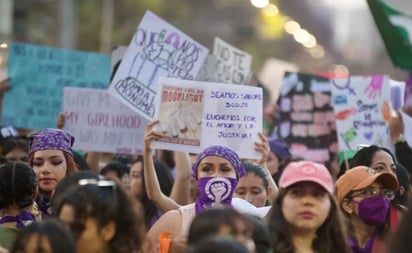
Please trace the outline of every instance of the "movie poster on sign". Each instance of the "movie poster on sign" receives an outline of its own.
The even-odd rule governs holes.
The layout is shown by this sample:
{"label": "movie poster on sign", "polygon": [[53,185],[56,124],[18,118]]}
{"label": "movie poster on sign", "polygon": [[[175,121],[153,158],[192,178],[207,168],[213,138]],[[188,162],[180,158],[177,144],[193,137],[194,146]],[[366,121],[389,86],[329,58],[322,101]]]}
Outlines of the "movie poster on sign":
{"label": "movie poster on sign", "polygon": [[252,57],[251,55],[231,45],[216,36],[214,40],[213,54],[216,58],[216,81],[221,83],[240,84],[246,84],[249,80],[250,68],[251,70]]}
{"label": "movie poster on sign", "polygon": [[76,140],[73,147],[80,150],[127,154],[141,154],[143,149],[143,142],[144,132],[148,121],[132,110],[108,94],[106,90],[98,89],[76,88],[65,87],[64,90],[63,107],[65,118],[64,129],[69,131],[75,136]]}
{"label": "movie poster on sign", "polygon": [[105,89],[108,87],[110,78],[110,58],[108,55],[50,47],[19,43],[11,43],[9,50],[8,75],[11,79],[10,84],[12,88],[4,94],[2,124],[29,129],[43,129],[51,127],[55,127],[58,113],[62,111],[62,107],[63,87],[79,87]]}
{"label": "movie poster on sign", "polygon": [[337,151],[337,143],[335,119],[331,99],[331,89],[330,80],[322,77],[300,73],[286,72],[282,84],[277,106],[278,110],[278,121],[277,136],[287,144],[292,155],[318,162],[324,163],[332,160]]}
{"label": "movie poster on sign", "polygon": [[150,121],[154,118],[155,104],[157,93],[157,81],[159,77],[171,77],[181,79],[194,80],[208,54],[208,49],[198,43],[180,31],[151,12],[147,10],[130,43],[125,55],[112,81],[108,91],[113,96]]}
{"label": "movie poster on sign", "polygon": [[257,87],[183,80],[168,78],[159,78],[159,91],[161,95],[156,105],[156,117],[159,121],[156,130],[166,135],[151,144],[153,148],[166,149],[189,152],[198,153],[208,146],[219,144],[228,146],[235,150],[241,158],[260,159],[262,155],[254,149],[254,142],[260,142],[258,134],[262,132],[262,89]]}
{"label": "movie poster on sign", "polygon": [[391,95],[389,81],[389,77],[382,75],[377,75],[373,76],[354,76],[346,78],[332,79],[332,89],[334,108],[338,133],[339,150],[342,151],[356,150],[358,145],[366,144],[371,145],[373,144],[381,146],[387,143],[388,135],[388,124],[391,119]]}

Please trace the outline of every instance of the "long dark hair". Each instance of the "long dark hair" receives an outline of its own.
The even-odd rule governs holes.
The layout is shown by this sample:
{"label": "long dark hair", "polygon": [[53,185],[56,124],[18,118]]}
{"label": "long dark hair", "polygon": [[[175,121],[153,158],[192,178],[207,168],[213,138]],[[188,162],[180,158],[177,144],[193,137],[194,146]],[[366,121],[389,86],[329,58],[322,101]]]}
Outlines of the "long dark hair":
{"label": "long dark hair", "polygon": [[71,190],[60,198],[56,212],[58,216],[65,205],[69,205],[73,207],[75,215],[73,224],[69,224],[75,239],[78,239],[84,229],[85,223],[88,218],[95,218],[99,229],[113,221],[116,225],[116,231],[114,237],[108,242],[111,252],[116,253],[123,253],[136,252],[142,248],[145,231],[142,212],[140,204],[127,193],[118,181],[115,185],[99,186],[92,184],[83,185]]}
{"label": "long dark hair", "polygon": [[[143,193],[140,201],[142,205],[144,210],[145,222],[147,228],[150,228],[152,220],[156,216],[158,209],[154,203],[149,199],[145,189],[144,172],[145,171],[144,167],[144,161],[142,156],[138,156],[133,163],[134,164],[140,162],[142,165],[142,181]],[[173,176],[169,167],[163,162],[159,160],[154,160],[154,166],[155,170],[159,183],[162,193],[169,197],[172,190],[173,185],[174,181]]]}
{"label": "long dark hair", "polygon": [[[337,253],[346,253],[350,252],[347,242],[345,227],[343,221],[341,212],[336,203],[333,197],[329,195],[331,204],[331,208],[328,216],[324,223],[318,228],[315,239],[313,242],[313,249],[318,253],[328,253],[332,252]],[[269,215],[269,220],[268,224],[273,244],[273,252],[280,253],[295,253],[295,248],[292,241],[292,237],[289,229],[289,225],[282,212],[282,206],[283,200],[289,189],[280,189],[276,200],[273,204],[271,211]]]}

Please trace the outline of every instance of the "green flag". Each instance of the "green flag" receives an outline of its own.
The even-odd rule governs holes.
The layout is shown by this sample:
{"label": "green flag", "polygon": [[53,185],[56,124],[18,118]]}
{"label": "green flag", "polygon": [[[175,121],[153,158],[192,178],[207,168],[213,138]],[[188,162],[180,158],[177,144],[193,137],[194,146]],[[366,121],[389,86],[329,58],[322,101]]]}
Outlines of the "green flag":
{"label": "green flag", "polygon": [[394,65],[402,69],[412,71],[412,17],[395,9],[387,4],[384,0],[367,0],[370,9],[383,40],[388,53]]}

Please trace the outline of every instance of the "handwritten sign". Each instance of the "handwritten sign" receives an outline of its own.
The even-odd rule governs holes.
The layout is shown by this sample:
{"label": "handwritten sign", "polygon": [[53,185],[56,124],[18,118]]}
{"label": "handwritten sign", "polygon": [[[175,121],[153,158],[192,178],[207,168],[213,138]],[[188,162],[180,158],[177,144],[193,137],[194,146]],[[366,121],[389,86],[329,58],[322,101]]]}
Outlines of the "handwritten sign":
{"label": "handwritten sign", "polygon": [[213,54],[209,54],[206,59],[199,72],[195,80],[197,81],[208,82],[216,82],[216,69],[217,63],[216,58]]}
{"label": "handwritten sign", "polygon": [[142,153],[144,131],[148,121],[108,94],[106,90],[81,88],[70,88],[64,88],[63,106],[65,117],[65,124],[64,128],[72,133],[76,139],[74,147],[81,150],[116,153],[133,154]]}
{"label": "handwritten sign", "polygon": [[198,153],[208,146],[219,144],[231,147],[243,158],[260,159],[262,155],[254,150],[254,142],[261,142],[257,134],[262,131],[262,89],[255,87],[193,81],[165,78],[160,78],[159,82],[161,95],[156,106],[156,118],[159,119],[158,129],[166,136],[153,143],[154,148],[168,149]]}
{"label": "handwritten sign", "polygon": [[216,76],[217,82],[225,83],[240,84],[246,84],[249,79],[249,75],[252,61],[252,56],[243,51],[240,50],[231,45],[219,38],[215,36],[214,42],[213,55],[215,55],[217,63],[216,68]]}
{"label": "handwritten sign", "polygon": [[388,138],[388,123],[391,119],[391,95],[389,81],[387,76],[380,75],[372,76],[352,77],[335,79],[331,80],[332,84],[332,88],[334,111],[337,123],[339,150],[343,151],[352,150],[356,150],[359,144],[379,145],[383,146]]}
{"label": "handwritten sign", "polygon": [[171,77],[192,80],[194,80],[204,61],[208,54],[208,49],[204,47],[174,27],[155,15],[151,12],[147,10],[129,46],[116,74],[113,79],[109,88],[109,93],[127,105],[138,113],[150,120],[154,118],[154,104],[156,100],[157,88],[157,81],[158,77]]}
{"label": "handwritten sign", "polygon": [[335,119],[331,102],[331,86],[328,79],[321,77],[297,73],[286,72],[281,88],[280,95],[278,102],[279,118],[279,125],[277,129],[277,135],[288,144],[292,155],[304,158],[313,161],[322,162],[331,161],[331,155],[338,153],[337,143]]}
{"label": "handwritten sign", "polygon": [[9,51],[8,74],[12,81],[11,83],[12,87],[5,95],[3,103],[3,112],[2,123],[12,126],[33,129],[43,129],[49,127],[55,127],[58,113],[62,110],[63,87],[82,87],[106,89],[108,87],[110,74],[110,57],[106,55],[58,48],[52,48],[41,46],[17,43],[11,43]]}

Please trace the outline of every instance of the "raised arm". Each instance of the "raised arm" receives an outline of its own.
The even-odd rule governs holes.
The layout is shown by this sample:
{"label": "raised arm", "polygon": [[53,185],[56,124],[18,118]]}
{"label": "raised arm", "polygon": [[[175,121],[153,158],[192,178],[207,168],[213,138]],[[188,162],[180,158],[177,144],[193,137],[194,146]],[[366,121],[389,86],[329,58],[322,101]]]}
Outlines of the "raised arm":
{"label": "raised arm", "polygon": [[191,199],[190,190],[191,166],[191,161],[188,153],[184,152],[174,152],[175,167],[176,171],[176,175],[172,190],[170,196],[174,200],[180,205],[184,205],[189,204]]}
{"label": "raised arm", "polygon": [[144,164],[143,168],[144,172],[145,189],[148,197],[162,212],[168,212],[166,211],[177,209],[179,206],[173,199],[163,194],[161,190],[155,170],[153,159],[152,155],[151,142],[161,137],[161,134],[153,130],[153,126],[159,122],[157,121],[152,121],[147,125],[144,136]]}
{"label": "raised arm", "polygon": [[261,140],[261,142],[255,142],[255,149],[261,153],[262,155],[261,159],[257,163],[262,166],[265,169],[269,183],[269,188],[272,190],[269,190],[269,199],[271,202],[273,201],[275,196],[277,196],[278,190],[278,188],[275,182],[272,177],[267,165],[267,160],[269,155],[270,149],[269,145],[268,140],[262,133],[258,133]]}

